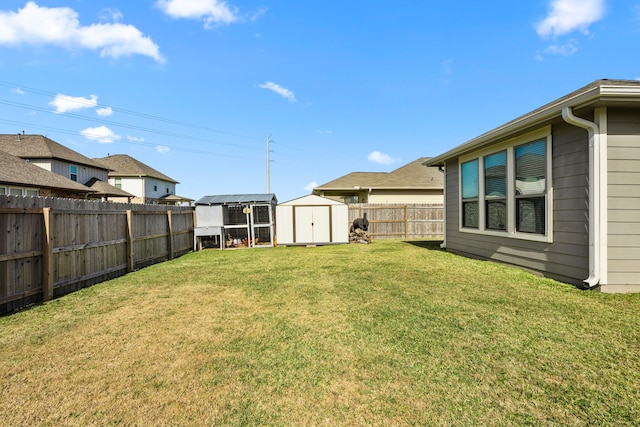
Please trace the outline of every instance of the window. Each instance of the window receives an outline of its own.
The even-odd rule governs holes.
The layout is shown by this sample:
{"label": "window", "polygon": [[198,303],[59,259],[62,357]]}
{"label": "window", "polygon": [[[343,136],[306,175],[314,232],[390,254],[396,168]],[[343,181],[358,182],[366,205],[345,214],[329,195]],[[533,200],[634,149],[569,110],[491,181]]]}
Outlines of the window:
{"label": "window", "polygon": [[486,229],[501,230],[506,230],[507,214],[507,178],[506,174],[507,150],[490,155],[484,157],[484,181],[485,195]]}
{"label": "window", "polygon": [[6,193],[6,188],[4,187],[0,187],[0,195],[5,195]]}
{"label": "window", "polygon": [[545,140],[540,140],[515,147],[515,167],[516,175],[515,179],[516,219],[517,231],[526,233],[545,234],[545,204],[546,182]]}
{"label": "window", "polygon": [[9,193],[11,195],[18,196],[22,196],[23,194],[23,190],[20,188],[10,188]]}
{"label": "window", "polygon": [[478,188],[478,160],[473,160],[462,164],[462,223],[463,227],[478,228],[479,209],[478,202],[479,189]]}
{"label": "window", "polygon": [[115,178],[114,179],[114,187],[120,189],[122,189],[122,179],[121,177],[117,177]]}
{"label": "window", "polygon": [[168,188],[170,187],[166,187],[166,194],[169,194],[170,189]]}
{"label": "window", "polygon": [[552,216],[552,201],[549,196],[551,183],[550,170],[550,151],[551,145],[550,126],[543,129],[508,141],[491,148],[479,151],[472,156],[463,156],[460,160],[460,231],[496,235],[540,241],[552,241],[552,236],[549,220]]}
{"label": "window", "polygon": [[78,169],[76,165],[70,165],[70,179],[77,182],[78,178]]}
{"label": "window", "polygon": [[158,190],[158,183],[155,179],[153,182],[153,191],[157,192]]}
{"label": "window", "polygon": [[27,189],[26,192],[26,196],[38,196],[38,190]]}

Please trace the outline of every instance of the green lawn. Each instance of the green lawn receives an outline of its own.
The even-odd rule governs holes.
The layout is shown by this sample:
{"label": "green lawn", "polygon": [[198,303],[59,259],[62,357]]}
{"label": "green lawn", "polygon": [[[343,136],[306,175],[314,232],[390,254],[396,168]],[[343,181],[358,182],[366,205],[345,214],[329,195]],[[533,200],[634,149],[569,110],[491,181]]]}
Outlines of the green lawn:
{"label": "green lawn", "polygon": [[0,425],[21,425],[327,425],[497,425],[639,425],[640,419],[640,295],[610,295],[586,291],[497,264],[468,259],[439,250],[435,242],[377,241],[369,245],[347,245],[310,248],[260,248],[249,250],[205,250],[163,263],[0,319]]}

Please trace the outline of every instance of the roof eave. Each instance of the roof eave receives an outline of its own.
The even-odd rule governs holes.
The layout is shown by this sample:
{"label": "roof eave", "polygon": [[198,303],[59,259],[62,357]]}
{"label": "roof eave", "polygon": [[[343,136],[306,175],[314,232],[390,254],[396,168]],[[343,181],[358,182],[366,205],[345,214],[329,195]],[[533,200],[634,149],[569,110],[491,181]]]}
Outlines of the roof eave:
{"label": "roof eave", "polygon": [[561,116],[563,107],[571,107],[575,109],[583,108],[599,101],[608,102],[627,101],[631,98],[638,98],[640,94],[640,85],[621,85],[601,83],[599,81],[595,83],[550,103],[538,109],[517,118],[503,125],[477,137],[442,154],[434,157],[422,164],[426,166],[443,166],[445,160],[459,156],[488,144],[497,139],[504,138],[541,123],[546,122]]}

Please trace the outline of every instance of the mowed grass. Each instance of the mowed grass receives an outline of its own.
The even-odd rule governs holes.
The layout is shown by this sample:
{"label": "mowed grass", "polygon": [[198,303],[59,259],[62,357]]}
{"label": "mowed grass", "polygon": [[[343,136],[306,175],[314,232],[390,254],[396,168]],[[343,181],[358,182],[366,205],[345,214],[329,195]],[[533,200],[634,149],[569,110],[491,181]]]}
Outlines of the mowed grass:
{"label": "mowed grass", "polygon": [[583,291],[506,266],[464,258],[439,250],[436,242],[377,241],[369,245],[349,245],[308,248],[263,248],[251,250],[205,250],[163,263],[0,319],[0,425],[195,425],[431,425],[435,426],[504,425],[639,425],[640,419],[640,295],[610,295]]}

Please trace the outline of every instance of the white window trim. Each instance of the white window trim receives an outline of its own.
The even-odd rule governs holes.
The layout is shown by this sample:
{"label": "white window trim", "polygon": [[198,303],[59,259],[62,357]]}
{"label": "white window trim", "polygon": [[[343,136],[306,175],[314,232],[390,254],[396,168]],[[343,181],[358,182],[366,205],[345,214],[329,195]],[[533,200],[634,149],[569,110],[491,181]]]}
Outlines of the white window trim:
{"label": "white window trim", "polygon": [[[540,129],[505,141],[460,157],[458,161],[459,223],[459,232],[464,233],[485,235],[508,238],[549,243],[553,242],[553,211],[552,146],[551,125]],[[514,147],[542,139],[546,139],[546,172],[545,183],[546,187],[545,224],[546,235],[518,232],[515,223],[516,213],[514,175]],[[485,206],[484,167],[484,157],[505,150],[507,151],[507,226],[506,231],[486,229]],[[478,158],[478,217],[478,229],[462,227],[463,216],[462,205],[462,164]]]}

